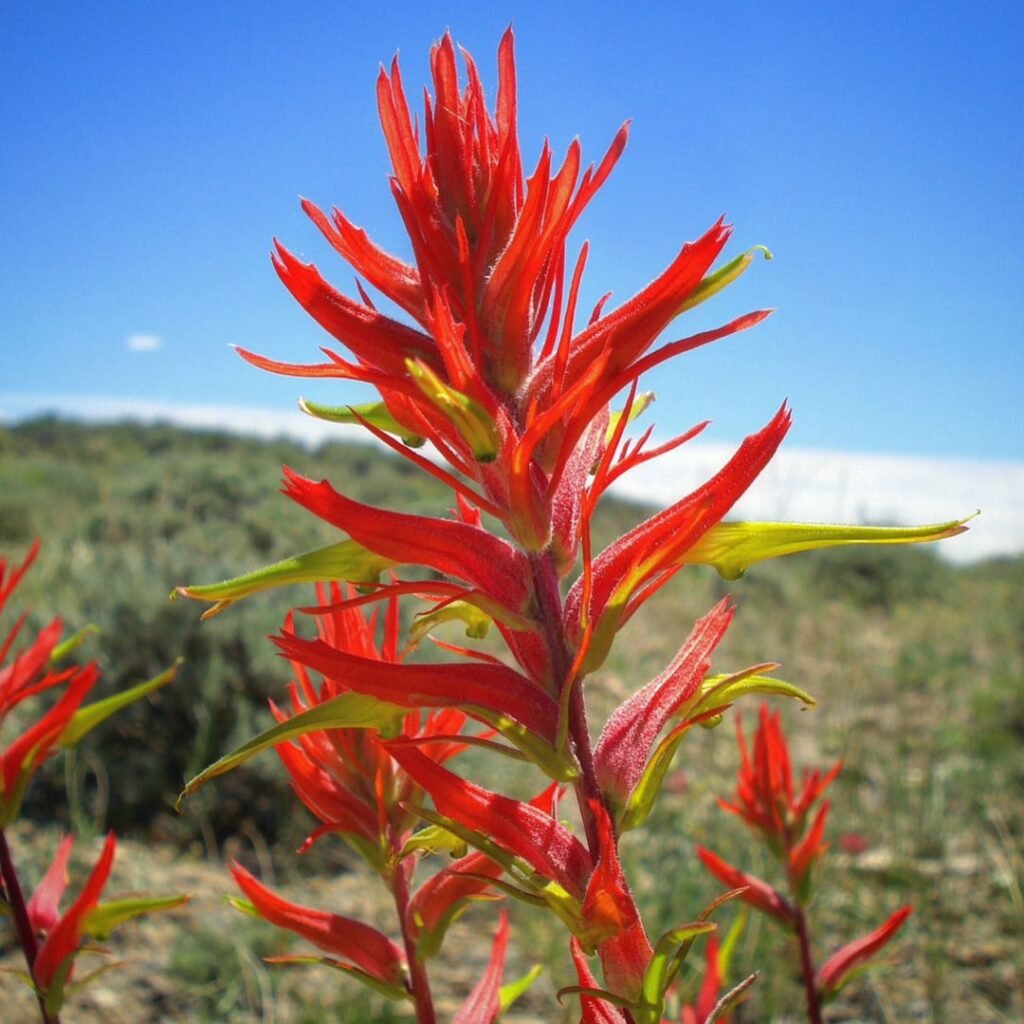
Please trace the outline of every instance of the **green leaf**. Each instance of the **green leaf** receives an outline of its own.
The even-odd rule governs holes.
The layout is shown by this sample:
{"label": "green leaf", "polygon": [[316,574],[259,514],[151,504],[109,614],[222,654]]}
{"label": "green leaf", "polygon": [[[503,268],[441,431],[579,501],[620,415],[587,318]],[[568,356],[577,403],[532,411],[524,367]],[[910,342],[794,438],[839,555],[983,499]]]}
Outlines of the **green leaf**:
{"label": "green leaf", "polygon": [[538,964],[520,978],[500,987],[499,994],[500,1012],[504,1012],[529,989],[544,970],[543,965]]}
{"label": "green leaf", "polygon": [[460,620],[465,624],[465,636],[474,639],[482,639],[487,635],[492,621],[491,616],[469,601],[458,600],[447,603],[435,610],[418,615],[409,628],[409,646],[415,648],[427,633],[437,625],[443,622]]}
{"label": "green leaf", "polygon": [[178,658],[170,668],[147,681],[104,699],[78,709],[72,716],[60,737],[60,745],[66,749],[73,748],[91,731],[118,711],[143,698],[173,680],[184,659]]}
{"label": "green leaf", "polygon": [[428,854],[445,854],[456,857],[464,856],[467,851],[467,844],[465,840],[440,825],[431,825],[416,832],[405,844],[400,855],[400,860],[413,853],[420,852]]}
{"label": "green leaf", "polygon": [[762,253],[766,261],[772,261],[773,255],[767,247],[759,245],[753,247],[713,273],[705,277],[678,310],[677,315],[695,307],[715,295],[741,276],[753,261],[758,252]]}
{"label": "green leaf", "polygon": [[[579,772],[578,767],[548,743],[514,720],[501,716],[494,711],[473,706],[473,715],[496,730],[523,753],[526,759],[538,766],[549,778],[561,782],[571,782],[578,778]],[[492,749],[500,750],[497,745],[493,745]],[[472,741],[468,736],[464,741]]]}
{"label": "green leaf", "polygon": [[714,708],[731,704],[741,697],[752,694],[783,696],[795,698],[811,708],[817,704],[815,698],[797,686],[770,676],[752,675],[741,672],[730,676],[712,676],[703,681],[699,698],[687,711],[687,715],[696,715]]}
{"label": "green leaf", "polygon": [[728,982],[732,957],[744,930],[747,918],[747,912],[742,908],[734,920],[724,938],[719,945],[718,958],[719,969],[723,985]]}
{"label": "green leaf", "polygon": [[333,407],[315,403],[303,398],[299,400],[299,408],[309,416],[331,422],[360,425],[368,423],[380,430],[399,437],[408,447],[419,448],[426,442],[424,438],[409,431],[395,420],[383,402],[373,402],[360,405]]}
{"label": "green leaf", "polygon": [[710,529],[683,557],[685,564],[711,564],[724,579],[738,579],[752,565],[758,562],[794,553],[829,547],[856,544],[903,544],[929,542],[949,538],[965,531],[969,516],[963,519],[917,527],[881,527],[765,522],[738,522],[720,523]]}
{"label": "green leaf", "polygon": [[659,1024],[664,1006],[665,993],[678,971],[681,961],[677,961],[677,954],[682,944],[699,936],[716,930],[716,924],[706,921],[695,921],[671,929],[662,935],[655,947],[653,956],[645,972],[641,990],[642,996],[641,1005],[636,1014],[636,1024]]}
{"label": "green leaf", "polygon": [[179,895],[170,897],[142,898],[128,898],[99,904],[85,916],[83,931],[101,940],[106,939],[115,928],[127,921],[143,914],[172,909],[188,902],[189,896]]}
{"label": "green leaf", "polygon": [[197,600],[210,602],[213,606],[201,615],[204,620],[218,614],[235,602],[254,593],[284,585],[339,580],[377,583],[381,573],[392,566],[394,562],[370,551],[353,540],[348,540],[288,558],[268,566],[223,582],[205,585],[179,587],[170,595],[172,600],[179,595]]}
{"label": "green leaf", "polygon": [[100,628],[94,624],[90,624],[75,632],[74,634],[55,646],[50,653],[49,660],[50,664],[56,664],[74,652],[88,637],[100,633]]}
{"label": "green leaf", "polygon": [[189,781],[176,802],[176,808],[180,808],[183,799],[211,779],[227,773],[264,750],[313,731],[344,728],[373,728],[385,733],[394,731],[408,710],[372,697],[351,692],[346,692],[306,710],[264,731],[209,766]]}
{"label": "green leaf", "polygon": [[618,823],[621,833],[640,827],[649,816],[675,754],[690,724],[688,722],[676,727],[662,739],[651,756],[640,779],[629,796]]}

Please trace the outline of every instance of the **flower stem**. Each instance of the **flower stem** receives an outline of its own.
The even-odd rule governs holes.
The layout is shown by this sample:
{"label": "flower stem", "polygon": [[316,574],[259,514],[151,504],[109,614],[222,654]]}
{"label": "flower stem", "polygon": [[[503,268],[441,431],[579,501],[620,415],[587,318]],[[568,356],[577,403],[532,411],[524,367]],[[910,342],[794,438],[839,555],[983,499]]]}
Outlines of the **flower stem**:
{"label": "flower stem", "polygon": [[[30,975],[34,977],[34,966],[38,951],[38,945],[28,915],[27,908],[4,831],[0,828],[0,878],[3,890],[12,913],[16,932]],[[60,1024],[58,1016],[48,1013],[42,996],[37,993],[37,997],[43,1024]]]}
{"label": "flower stem", "polygon": [[391,885],[397,913],[399,920],[409,971],[409,982],[416,1009],[416,1017],[418,1024],[437,1024],[428,977],[423,963],[418,953],[417,945],[409,927],[408,913],[409,903],[408,877],[405,866],[402,862],[398,862],[392,874]]}
{"label": "flower stem", "polygon": [[822,1015],[820,998],[815,981],[815,971],[809,937],[806,916],[802,907],[794,899],[794,904],[796,919],[796,927],[800,950],[802,975],[806,996],[808,1020],[812,1024],[822,1024]]}
{"label": "flower stem", "polygon": [[[529,557],[533,577],[534,591],[551,661],[552,674],[557,693],[569,683],[572,661],[567,648],[562,627],[562,604],[554,558],[550,552],[538,553],[530,552]],[[596,856],[599,846],[596,822],[589,801],[602,799],[597,779],[581,682],[576,680],[569,702],[569,734],[582,772],[575,789],[590,852]]]}

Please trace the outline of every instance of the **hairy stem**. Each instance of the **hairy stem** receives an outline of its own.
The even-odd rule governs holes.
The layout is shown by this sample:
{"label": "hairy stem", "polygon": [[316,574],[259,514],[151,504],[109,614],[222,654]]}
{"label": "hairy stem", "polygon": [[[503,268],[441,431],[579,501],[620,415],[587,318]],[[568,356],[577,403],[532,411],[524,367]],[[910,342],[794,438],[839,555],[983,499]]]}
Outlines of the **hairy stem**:
{"label": "hairy stem", "polygon": [[[562,628],[562,604],[557,572],[552,554],[546,553],[529,553],[535,594],[550,656],[556,693],[568,684],[572,664]],[[582,775],[574,787],[590,851],[593,855],[597,855],[599,844],[596,822],[589,801],[602,799],[597,780],[582,688],[577,680],[569,701],[569,733]]]}
{"label": "hairy stem", "polygon": [[429,981],[424,964],[419,956],[416,943],[409,926],[409,896],[408,877],[404,864],[399,861],[392,874],[392,890],[407,959],[409,972],[409,982],[416,1009],[416,1019],[419,1024],[436,1024],[436,1016]]}
{"label": "hairy stem", "polygon": [[[4,831],[0,828],[0,878],[6,899],[11,909],[16,932],[30,975],[34,977],[34,967],[38,951],[38,945],[29,918],[26,904]],[[37,995],[43,1024],[60,1024],[59,1017],[48,1013],[42,997]]]}

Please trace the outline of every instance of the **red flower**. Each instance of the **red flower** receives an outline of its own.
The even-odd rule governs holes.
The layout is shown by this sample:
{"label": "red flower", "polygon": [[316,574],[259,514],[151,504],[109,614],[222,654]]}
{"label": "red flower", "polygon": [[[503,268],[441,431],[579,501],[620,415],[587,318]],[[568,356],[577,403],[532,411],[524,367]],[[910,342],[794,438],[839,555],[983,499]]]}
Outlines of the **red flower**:
{"label": "red flower", "polygon": [[786,857],[794,879],[799,881],[805,878],[810,868],[829,846],[822,839],[829,806],[827,802],[820,806],[809,829],[807,823],[809,812],[841,770],[842,762],[838,762],[823,775],[820,771],[804,772],[799,787],[795,784],[785,737],[778,712],[771,713],[762,705],[752,755],[743,734],[741,721],[737,718],[737,734],[741,755],[741,766],[738,773],[735,802],[718,801],[723,808],[743,818],[749,826],[762,834],[773,850]]}
{"label": "red flower", "polygon": [[[0,728],[11,710],[24,701],[56,686],[65,686],[64,692],[51,708],[5,747],[0,746],[0,828],[15,818],[32,773],[60,741],[76,711],[99,677],[98,667],[94,664],[55,671],[48,670],[62,633],[62,622],[57,618],[40,631],[32,643],[17,652],[9,665],[2,664],[12,651],[27,617],[22,613],[0,647]],[[8,576],[6,559],[0,557],[0,612],[36,558],[40,546],[36,541],[21,565]]]}

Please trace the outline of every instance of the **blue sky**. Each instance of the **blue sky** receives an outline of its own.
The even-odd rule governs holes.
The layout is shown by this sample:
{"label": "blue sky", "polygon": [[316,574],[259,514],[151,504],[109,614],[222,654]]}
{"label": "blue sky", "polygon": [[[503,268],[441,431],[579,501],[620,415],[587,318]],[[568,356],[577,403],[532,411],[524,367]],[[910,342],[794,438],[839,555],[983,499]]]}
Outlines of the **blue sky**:
{"label": "blue sky", "polygon": [[492,87],[496,42],[510,19],[517,35],[522,146],[531,160],[547,135],[560,152],[577,133],[588,156],[597,160],[622,120],[634,119],[630,146],[612,179],[585,214],[579,237],[592,241],[586,293],[593,299],[610,288],[620,302],[662,269],[683,243],[723,214],[736,226],[731,253],[762,242],[776,253],[670,337],[767,305],[780,309],[767,324],[684,359],[646,382],[660,394],[654,415],[663,434],[712,417],[714,440],[734,440],[759,427],[786,396],[796,411],[789,445],[804,448],[993,460],[1024,460],[1024,286],[1024,18],[1019,4],[803,3],[674,4],[199,4],[3,5],[0,35],[7,43],[0,73],[0,231],[0,414],[93,397],[289,409],[300,392],[334,403],[358,399],[355,392],[260,374],[233,356],[229,342],[292,361],[314,359],[324,338],[276,281],[267,254],[275,234],[347,291],[353,277],[300,213],[297,195],[340,208],[386,246],[407,253],[386,184],[387,162],[373,103],[377,64],[400,50],[405,81],[415,94],[425,82],[428,45],[447,27],[475,56]]}

